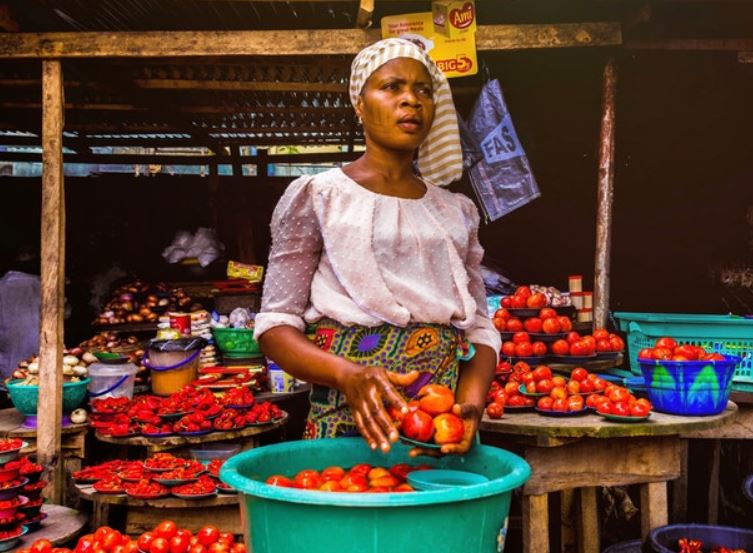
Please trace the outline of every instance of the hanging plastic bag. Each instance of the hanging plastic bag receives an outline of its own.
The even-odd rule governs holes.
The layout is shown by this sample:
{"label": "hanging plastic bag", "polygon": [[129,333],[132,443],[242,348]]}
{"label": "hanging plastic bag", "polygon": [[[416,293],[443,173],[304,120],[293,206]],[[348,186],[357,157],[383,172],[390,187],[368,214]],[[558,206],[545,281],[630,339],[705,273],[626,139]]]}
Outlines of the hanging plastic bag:
{"label": "hanging plastic bag", "polygon": [[464,151],[464,165],[469,173],[471,182],[488,220],[494,221],[538,197],[540,193],[527,158],[516,133],[500,87],[499,81],[495,79],[486,82],[474,106],[468,121],[460,123],[461,139]]}

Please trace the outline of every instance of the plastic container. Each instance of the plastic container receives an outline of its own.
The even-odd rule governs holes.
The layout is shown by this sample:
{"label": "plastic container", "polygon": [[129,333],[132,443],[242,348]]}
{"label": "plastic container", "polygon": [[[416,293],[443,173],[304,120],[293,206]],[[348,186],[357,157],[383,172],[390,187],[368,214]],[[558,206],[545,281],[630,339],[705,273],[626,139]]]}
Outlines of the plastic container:
{"label": "plastic container", "polygon": [[240,452],[241,446],[237,444],[218,442],[203,444],[199,447],[190,449],[189,451],[192,458],[206,465],[213,459],[226,459]]}
{"label": "plastic container", "polygon": [[714,415],[722,412],[726,407],[732,388],[732,379],[736,365],[740,361],[739,357],[725,355],[725,361],[679,361],[643,360],[639,361],[649,398],[655,410],[672,414],[695,416]]}
{"label": "plastic container", "polygon": [[92,364],[88,368],[90,380],[88,387],[89,396],[93,398],[97,398],[101,399],[109,397],[125,397],[132,399],[134,390],[135,378],[138,369],[134,364],[126,362],[109,362],[105,361]]}
{"label": "plastic container", "polygon": [[172,340],[153,340],[149,343],[147,354],[144,359],[144,364],[151,370],[151,383],[153,394],[167,396],[179,391],[185,386],[197,379],[198,375],[199,358],[201,350],[206,345],[206,341],[200,338],[183,338]]}
{"label": "plastic container", "polygon": [[[15,379],[7,382],[6,385],[9,396],[14,406],[19,412],[28,417],[36,415],[38,406],[39,385],[28,385],[20,384],[21,379]],[[69,413],[81,405],[85,399],[87,394],[87,387],[91,379],[87,378],[76,382],[65,382],[63,385],[63,391],[62,404],[64,413]]]}
{"label": "plastic container", "polygon": [[712,525],[678,524],[659,527],[651,531],[647,537],[643,547],[644,553],[677,553],[677,541],[681,538],[698,539],[704,543],[704,551],[708,551],[715,545],[725,546],[732,549],[741,548],[749,551],[753,550],[753,530],[726,526]]}
{"label": "plastic container", "polygon": [[[466,456],[449,456],[439,459],[411,459],[408,454],[410,448],[397,442],[387,454],[371,450],[361,437],[288,442],[252,449],[230,458],[221,468],[220,479],[240,492],[246,508],[240,508],[248,532],[245,538],[250,550],[268,553],[393,553],[401,550],[416,553],[435,553],[442,551],[495,552],[505,532],[512,491],[526,482],[530,476],[530,467],[523,459],[502,449],[477,444]],[[305,468],[321,469],[334,465],[349,467],[361,462],[388,467],[396,463],[429,464],[433,467],[470,471],[487,476],[491,481],[482,484],[442,490],[401,493],[340,494],[269,486],[263,481],[272,474],[293,475]],[[291,532],[291,521],[295,521],[295,530]]]}
{"label": "plastic container", "polygon": [[626,541],[614,544],[610,546],[606,549],[601,552],[604,553],[642,553],[642,543],[640,539],[634,540]]}
{"label": "plastic container", "polygon": [[258,343],[253,337],[254,329],[218,328],[213,328],[212,332],[217,345],[224,355],[230,357],[248,357],[262,354]]}
{"label": "plastic container", "polygon": [[753,383],[753,320],[731,315],[614,312],[614,317],[618,320],[620,329],[627,333],[627,342],[631,369],[634,374],[640,374],[641,370],[637,360],[638,352],[645,347],[652,347],[655,340],[663,336],[670,336],[681,342],[702,346],[707,350],[729,355],[741,356],[741,361],[735,369],[734,382]]}

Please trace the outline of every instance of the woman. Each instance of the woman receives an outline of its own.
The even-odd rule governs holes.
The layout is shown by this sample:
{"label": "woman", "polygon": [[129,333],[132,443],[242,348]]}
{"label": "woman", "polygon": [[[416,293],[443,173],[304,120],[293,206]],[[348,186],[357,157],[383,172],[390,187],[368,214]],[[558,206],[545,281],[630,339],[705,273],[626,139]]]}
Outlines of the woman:
{"label": "woman", "polygon": [[[361,434],[373,449],[387,451],[399,435],[388,408],[407,413],[405,398],[414,397],[422,386],[433,381],[456,389],[455,413],[464,419],[465,433],[462,443],[442,445],[441,453],[465,453],[472,444],[484,406],[486,392],[494,375],[501,340],[487,314],[483,283],[479,269],[483,251],[477,240],[479,214],[469,198],[438,188],[463,174],[457,119],[447,80],[428,56],[417,45],[401,39],[386,39],[361,50],[351,67],[350,97],[365,134],[366,153],[344,168],[300,178],[291,183],[277,205],[272,220],[272,242],[261,312],[257,315],[255,334],[265,354],[294,376],[312,383],[311,410],[305,434],[306,439]],[[315,344],[303,335],[306,322],[317,323]],[[459,362],[460,351],[468,351],[466,338],[476,352]],[[413,172],[413,160],[418,150],[417,163],[423,179]],[[411,455],[428,452],[416,448]]]}

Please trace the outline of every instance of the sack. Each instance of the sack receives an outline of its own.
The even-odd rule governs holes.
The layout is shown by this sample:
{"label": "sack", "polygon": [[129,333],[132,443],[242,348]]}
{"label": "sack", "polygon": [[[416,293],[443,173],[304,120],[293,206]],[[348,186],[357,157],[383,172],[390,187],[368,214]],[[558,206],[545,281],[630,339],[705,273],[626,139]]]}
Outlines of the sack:
{"label": "sack", "polygon": [[488,219],[493,221],[540,196],[539,190],[527,159],[516,133],[509,113],[503,97],[499,81],[494,79],[485,84],[467,122],[460,121],[461,142],[463,146],[464,167],[468,170],[473,187]]}

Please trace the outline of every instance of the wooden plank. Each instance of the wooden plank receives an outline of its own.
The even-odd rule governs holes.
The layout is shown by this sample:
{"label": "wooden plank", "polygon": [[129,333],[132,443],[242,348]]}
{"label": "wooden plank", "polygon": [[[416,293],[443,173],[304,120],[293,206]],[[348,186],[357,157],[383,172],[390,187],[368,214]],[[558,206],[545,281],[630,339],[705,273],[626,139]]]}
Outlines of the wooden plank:
{"label": "wooden plank", "polygon": [[[266,150],[259,150],[259,156],[254,156],[200,155],[152,154],[66,154],[62,157],[65,163],[110,164],[130,165],[160,164],[167,165],[199,165],[222,164],[257,164],[266,159],[267,163],[310,163],[344,161],[351,161],[360,156],[363,152],[338,152],[326,153],[265,155]],[[43,154],[35,153],[13,152],[0,152],[0,161],[33,162],[41,161]]]}
{"label": "wooden plank", "polygon": [[604,69],[602,81],[601,118],[598,179],[594,271],[594,304],[593,321],[596,328],[606,328],[609,311],[610,271],[611,254],[612,212],[614,189],[615,116],[617,73],[615,61],[612,57],[607,63]]}
{"label": "wooden plank", "polygon": [[176,79],[137,79],[133,81],[136,86],[147,89],[188,90],[210,90],[256,92],[319,92],[346,93],[348,88],[346,83],[295,82],[237,81],[224,81]]}
{"label": "wooden plank", "polygon": [[152,530],[158,523],[164,520],[173,520],[181,528],[185,528],[193,532],[197,531],[211,520],[211,524],[226,532],[231,532],[236,535],[242,535],[243,531],[239,506],[212,507],[211,513],[201,509],[163,509],[143,508],[139,509],[129,508],[126,515],[126,533],[133,535],[138,535],[144,532]]}
{"label": "wooden plank", "polygon": [[576,537],[575,520],[576,495],[574,489],[565,489],[560,492],[560,553],[570,553],[575,550],[577,543]]}
{"label": "wooden plank", "polygon": [[688,456],[689,440],[682,439],[680,447],[680,468],[681,476],[671,482],[672,492],[671,523],[676,524],[680,524],[686,522],[687,518],[688,482]]}
{"label": "wooden plank", "polygon": [[514,436],[532,436],[548,438],[579,438],[586,437],[597,438],[651,436],[662,436],[675,435],[722,427],[733,420],[737,412],[737,406],[730,401],[726,410],[718,415],[702,417],[688,417],[654,412],[649,420],[644,423],[623,424],[610,422],[595,414],[591,414],[570,418],[548,417],[542,416],[537,413],[525,413],[507,414],[501,419],[494,420],[484,416],[480,424],[480,429],[485,432],[492,432]]}
{"label": "wooden plank", "polygon": [[710,452],[711,460],[711,465],[708,486],[708,507],[707,520],[708,524],[716,525],[718,521],[719,507],[720,483],[719,485],[720,468],[721,440],[713,440]]}
{"label": "wooden plank", "polygon": [[597,494],[598,488],[590,486],[579,489],[578,500],[578,553],[599,553],[600,549],[599,524],[597,502]]}
{"label": "wooden plank", "polygon": [[753,51],[742,51],[737,53],[737,60],[739,63],[750,64],[748,63],[753,63]]}
{"label": "wooden plank", "polygon": [[[152,57],[243,56],[297,56],[354,55],[366,46],[380,39],[380,30],[327,29],[322,30],[254,31],[184,31],[37,33],[0,34],[0,59],[40,58],[106,58],[115,57],[138,58]],[[516,50],[535,48],[553,48],[621,45],[622,41],[620,22],[588,22],[583,23],[499,25],[482,25],[477,28],[476,37],[477,51]]]}
{"label": "wooden plank", "polygon": [[546,493],[535,495],[523,495],[522,503],[523,553],[549,553],[550,549],[549,541],[548,518],[548,498]]}
{"label": "wooden plank", "polygon": [[748,51],[753,50],[753,39],[643,39],[639,40],[628,40],[623,43],[623,48],[634,50],[656,50],[679,51]]}
{"label": "wooden plank", "polygon": [[694,430],[682,433],[682,437],[690,439],[720,439],[749,440],[753,434],[753,409],[748,404],[739,408],[737,412],[730,422],[718,428]]}
{"label": "wooden plank", "polygon": [[75,484],[74,486],[78,495],[84,500],[111,505],[125,505],[135,508],[154,508],[159,510],[174,509],[205,509],[223,506],[233,506],[238,504],[239,498],[238,494],[223,494],[219,493],[214,497],[190,500],[169,496],[165,498],[153,499],[135,499],[124,494],[102,494],[95,491],[91,485],[81,485]]}
{"label": "wooden plank", "polygon": [[667,507],[667,491],[666,482],[652,482],[641,485],[640,491],[641,535],[641,539],[645,539],[651,529],[668,524]]}
{"label": "wooden plank", "polygon": [[533,469],[531,477],[524,487],[524,494],[538,494],[566,489],[593,486],[609,486],[672,480],[680,476],[680,440],[675,437],[638,437],[608,440],[594,439],[584,439],[576,443],[553,448],[526,448],[523,456]]}
{"label": "wooden plank", "polygon": [[45,60],[42,65],[43,83],[43,123],[42,138],[43,160],[41,229],[40,354],[39,368],[40,374],[39,396],[45,399],[45,409],[40,409],[38,415],[37,454],[38,462],[46,466],[50,484],[44,491],[45,496],[54,503],[60,503],[63,493],[63,464],[60,458],[61,451],[62,391],[63,380],[61,360],[64,346],[63,329],[65,261],[65,211],[62,148],[63,110],[63,82],[61,62],[57,60]]}

